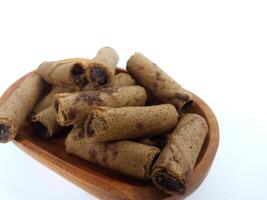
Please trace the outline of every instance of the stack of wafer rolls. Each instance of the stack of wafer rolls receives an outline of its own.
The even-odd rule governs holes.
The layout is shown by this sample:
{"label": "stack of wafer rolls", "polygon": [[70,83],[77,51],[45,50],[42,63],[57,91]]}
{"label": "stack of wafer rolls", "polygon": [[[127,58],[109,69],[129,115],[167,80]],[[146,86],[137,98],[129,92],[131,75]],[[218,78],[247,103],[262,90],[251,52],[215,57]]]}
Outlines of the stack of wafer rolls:
{"label": "stack of wafer rolls", "polygon": [[[46,142],[52,141],[54,136],[62,132],[67,133],[65,139],[66,152],[101,166],[141,180],[150,181],[160,190],[170,195],[186,193],[188,182],[193,172],[199,154],[208,132],[208,125],[203,117],[190,111],[193,100],[193,95],[175,81],[158,66],[140,53],[136,53],[128,59],[126,71],[116,70],[119,57],[116,51],[110,47],[102,47],[93,59],[83,58],[75,58],[49,62],[43,62],[38,68],[34,74],[28,76],[0,108],[0,142],[8,142],[15,137],[28,118],[36,136],[47,138]],[[51,90],[44,93],[46,84],[50,86]],[[57,137],[64,137],[63,133]]]}

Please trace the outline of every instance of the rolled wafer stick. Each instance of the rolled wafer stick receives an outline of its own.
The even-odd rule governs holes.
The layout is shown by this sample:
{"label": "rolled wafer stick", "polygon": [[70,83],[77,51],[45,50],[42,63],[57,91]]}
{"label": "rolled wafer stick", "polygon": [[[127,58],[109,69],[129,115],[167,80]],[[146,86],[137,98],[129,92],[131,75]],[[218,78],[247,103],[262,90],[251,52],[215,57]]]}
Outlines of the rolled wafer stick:
{"label": "rolled wafer stick", "polygon": [[186,192],[186,188],[187,182],[191,175],[200,151],[208,131],[208,126],[204,118],[199,115],[195,114],[187,114],[182,117],[177,126],[168,138],[168,142],[157,160],[153,167],[152,179],[154,183],[158,188],[167,193],[172,194],[183,194]]}
{"label": "rolled wafer stick", "polygon": [[86,76],[88,81],[94,85],[96,87],[104,85],[109,85],[112,83],[116,68],[119,59],[118,55],[115,50],[109,47],[102,47],[98,52],[95,58],[92,59],[86,71]]}
{"label": "rolled wafer stick", "polygon": [[51,137],[55,135],[66,127],[61,126],[57,121],[56,116],[56,114],[53,107],[51,106],[45,109],[33,116],[31,120],[32,122],[32,124],[37,134],[42,137],[47,138]]}
{"label": "rolled wafer stick", "polygon": [[132,56],[131,56],[127,63],[127,69],[130,75],[137,79],[141,85],[150,91],[162,102],[167,103],[171,103],[176,106],[179,112],[188,112],[193,102],[192,98],[192,94],[188,92],[179,84],[174,80],[159,67],[154,63],[140,53],[136,53]]}
{"label": "rolled wafer stick", "polygon": [[130,141],[107,142],[101,143],[89,143],[84,137],[84,132],[83,127],[74,127],[67,137],[65,142],[66,148],[67,153],[71,153],[91,162],[95,163],[126,175],[140,179],[146,180],[150,180],[151,170],[154,161],[157,157],[160,152],[158,148]]}
{"label": "rolled wafer stick", "polygon": [[45,84],[39,75],[35,74],[31,74],[25,78],[18,88],[13,92],[0,108],[0,142],[4,143],[12,140],[16,136],[18,131],[26,120],[26,118],[32,110],[34,106],[41,94],[43,90]]}
{"label": "rolled wafer stick", "polygon": [[163,149],[166,144],[167,136],[167,134],[161,134],[163,135],[153,136],[155,137],[142,138],[138,138],[134,140],[136,142],[149,145],[151,146],[155,146],[159,148],[159,149]]}
{"label": "rolled wafer stick", "polygon": [[146,100],[147,96],[145,91],[143,87],[137,86],[127,86],[129,87],[115,88],[104,88],[100,90],[94,91],[89,91],[71,94],[65,93],[67,94],[60,94],[55,96],[54,106],[57,114],[57,119],[60,124],[64,126],[82,123],[85,121],[91,108],[94,106],[122,107],[125,106],[141,106],[145,105]]}
{"label": "rolled wafer stick", "polygon": [[62,93],[71,92],[75,91],[75,87],[73,86],[66,87],[62,86],[54,85],[56,86],[53,86],[50,92],[42,99],[37,103],[33,110],[33,114],[36,114],[47,108],[52,105],[52,101],[54,97],[55,94]]}
{"label": "rolled wafer stick", "polygon": [[142,137],[146,137],[158,135],[172,130],[175,126],[177,122],[178,118],[178,114],[174,106],[170,104],[162,104],[162,105],[142,107],[133,107],[111,108],[104,107],[93,109],[91,110],[86,122],[85,125],[86,136],[89,142],[98,142],[118,140],[135,138]]}
{"label": "rolled wafer stick", "polygon": [[136,83],[134,79],[127,73],[120,73],[116,75],[115,74],[113,81],[112,87],[122,87],[136,85]]}
{"label": "rolled wafer stick", "polygon": [[[111,86],[115,88],[123,87],[127,86],[131,86],[136,85],[135,80],[127,73],[120,73],[116,75],[115,75],[113,80],[112,85],[108,86],[109,87]],[[97,88],[94,88],[93,84],[90,84],[90,83],[86,85],[82,90],[83,91],[87,91],[94,90]],[[105,85],[104,87],[106,87]]]}
{"label": "rolled wafer stick", "polygon": [[44,62],[38,67],[37,72],[45,81],[49,83],[54,85],[71,86],[75,85],[79,87],[80,88],[84,87],[88,82],[85,75],[86,68],[87,68],[90,61],[90,59],[80,58],[70,58],[72,59],[68,59],[56,61],[50,61]]}

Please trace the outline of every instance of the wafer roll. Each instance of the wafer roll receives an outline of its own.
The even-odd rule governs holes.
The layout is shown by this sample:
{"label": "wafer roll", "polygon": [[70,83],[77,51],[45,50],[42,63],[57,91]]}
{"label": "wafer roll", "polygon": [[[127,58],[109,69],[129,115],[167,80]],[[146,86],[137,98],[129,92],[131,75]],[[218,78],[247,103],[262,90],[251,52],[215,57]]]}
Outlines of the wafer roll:
{"label": "wafer roll", "polygon": [[13,139],[16,135],[18,131],[25,121],[27,117],[32,110],[34,106],[41,94],[45,84],[42,80],[40,76],[36,74],[32,74],[25,78],[18,88],[13,92],[0,108],[0,142],[4,143],[9,141]]}
{"label": "wafer roll", "polygon": [[151,169],[154,161],[160,152],[158,148],[142,144],[137,143],[130,141],[109,142],[99,143],[89,143],[84,137],[84,132],[83,128],[79,127],[75,127],[69,134],[66,140],[66,150],[67,152],[78,156],[84,159],[108,168],[138,179],[149,180],[151,173]]}
{"label": "wafer roll", "polygon": [[87,68],[90,61],[89,59],[81,58],[71,58],[73,59],[68,59],[57,61],[50,61],[44,62],[38,67],[37,72],[43,79],[49,83],[54,85],[71,86],[75,85],[79,87],[80,88],[84,87],[88,82],[85,75],[86,68]]}
{"label": "wafer roll", "polygon": [[120,73],[116,75],[115,74],[113,81],[112,87],[122,87],[136,85],[136,84],[133,78],[127,73]]}
{"label": "wafer roll", "polygon": [[98,142],[128,139],[153,136],[168,132],[174,128],[177,122],[178,118],[178,114],[174,106],[170,104],[162,104],[162,105],[142,107],[134,107],[112,108],[103,107],[94,109],[91,110],[86,122],[85,125],[86,136],[89,142]]}
{"label": "wafer roll", "polygon": [[31,120],[36,133],[37,134],[42,137],[47,138],[54,136],[56,134],[65,128],[58,123],[56,118],[56,114],[53,107],[51,106],[45,109],[33,116],[33,117]]}
{"label": "wafer roll", "polygon": [[93,58],[89,65],[87,71],[86,69],[86,74],[87,80],[91,83],[96,87],[104,85],[109,85],[112,83],[116,68],[119,59],[118,55],[115,50],[109,47],[102,47],[98,52],[95,58]]}
{"label": "wafer roll", "polygon": [[[115,75],[111,86],[115,88],[123,87],[127,86],[131,86],[136,85],[136,84],[133,78],[127,73],[120,73],[116,75]],[[88,83],[90,84],[88,84],[81,90],[84,91],[88,91],[97,89],[93,86],[93,84]]]}
{"label": "wafer roll", "polygon": [[147,98],[145,90],[139,86],[127,86],[129,87],[115,88],[104,88],[100,90],[94,91],[89,91],[71,94],[68,93],[64,94],[60,94],[55,96],[54,106],[56,110],[57,115],[57,119],[60,124],[64,126],[69,125],[83,123],[86,119],[90,110],[94,106],[122,107],[125,106],[141,106],[145,105],[146,99]]}
{"label": "wafer roll", "polygon": [[158,147],[159,149],[163,149],[165,147],[167,138],[166,140],[168,134],[161,134],[163,135],[153,136],[155,137],[142,138],[138,138],[134,140],[136,142],[152,146]]}
{"label": "wafer roll", "polygon": [[54,85],[56,86],[53,86],[50,92],[42,99],[38,102],[34,108],[33,113],[34,114],[36,114],[40,112],[46,108],[47,108],[52,105],[52,101],[54,97],[55,94],[62,93],[72,92],[75,91],[75,87],[73,86],[66,87],[62,86],[60,86]]}
{"label": "wafer roll", "polygon": [[171,103],[176,106],[179,112],[188,112],[193,102],[192,99],[192,94],[188,92],[179,84],[154,63],[140,53],[136,53],[132,56],[131,56],[127,63],[127,69],[131,76],[137,80],[138,80],[141,85],[150,91],[162,102],[167,103]]}
{"label": "wafer roll", "polygon": [[201,148],[203,144],[208,131],[208,126],[204,118],[199,115],[195,114],[187,114],[182,117],[176,128],[174,130],[169,137],[166,145],[153,167],[152,179],[154,183],[158,188],[167,193],[172,194],[177,194],[175,193],[183,194],[186,192],[186,188],[187,182],[191,175]]}

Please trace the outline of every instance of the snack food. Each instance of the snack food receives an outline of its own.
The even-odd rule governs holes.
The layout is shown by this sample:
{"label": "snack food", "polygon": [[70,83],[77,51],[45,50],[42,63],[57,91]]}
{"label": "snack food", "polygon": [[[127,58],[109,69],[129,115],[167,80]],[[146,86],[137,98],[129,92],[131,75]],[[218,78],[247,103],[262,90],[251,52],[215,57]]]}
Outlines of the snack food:
{"label": "snack food", "polygon": [[88,81],[93,84],[94,87],[100,87],[98,86],[108,85],[112,84],[113,79],[119,58],[119,57],[115,50],[110,47],[102,47],[97,53],[96,57],[93,58],[90,63],[86,71],[86,76]]}
{"label": "snack food", "polygon": [[35,74],[32,74],[27,76],[16,90],[14,91],[0,108],[0,142],[5,143],[13,139],[16,135],[18,131],[25,121],[27,117],[32,110],[35,104],[40,96],[44,86],[44,83],[39,75]]}
{"label": "snack food", "polygon": [[133,78],[137,79],[140,84],[151,92],[162,102],[167,103],[171,103],[176,106],[179,112],[187,112],[190,108],[193,102],[192,98],[192,94],[187,91],[179,84],[174,80],[159,67],[154,63],[140,53],[136,53],[132,56],[131,56],[127,63],[127,68],[128,72]]}
{"label": "snack food", "polygon": [[133,141],[135,141],[139,143],[146,144],[148,145],[157,147],[162,150],[165,147],[168,134],[164,134],[155,136],[151,137],[143,138],[138,138]]}
{"label": "snack food", "polygon": [[77,86],[80,88],[82,88],[87,85],[88,82],[85,76],[85,72],[88,65],[90,61],[90,59],[82,58],[70,58],[72,59],[68,59],[56,61],[48,61],[44,62],[38,67],[37,72],[45,81],[49,83],[54,85],[71,86]]}
{"label": "snack food", "polygon": [[130,141],[105,142],[101,143],[88,143],[84,136],[84,132],[83,127],[74,127],[67,137],[65,143],[67,152],[78,156],[82,158],[91,162],[95,163],[122,173],[139,179],[148,180],[150,179],[152,165],[154,161],[160,152],[158,148]]}
{"label": "snack food", "polygon": [[58,123],[56,118],[56,114],[53,107],[51,106],[47,108],[38,113],[32,117],[31,121],[33,122],[32,124],[35,130],[36,134],[40,135],[41,137],[48,138],[53,136],[65,128]]}
{"label": "snack food", "polygon": [[37,103],[33,110],[33,114],[36,114],[47,108],[52,105],[52,100],[53,102],[54,95],[60,93],[73,92],[75,91],[75,87],[71,86],[67,86],[69,87],[54,85],[56,86],[53,86],[50,92],[42,99]]}
{"label": "snack food", "polygon": [[168,132],[174,128],[177,123],[178,118],[178,114],[174,106],[170,104],[164,104],[160,105],[141,107],[133,107],[111,108],[103,107],[91,109],[89,115],[85,124],[85,128],[86,136],[89,142],[97,142],[118,140],[135,138],[153,136]]}
{"label": "snack food", "polygon": [[[81,58],[64,59],[59,61],[42,63],[34,74],[27,77],[0,108],[0,142],[7,142],[13,139],[24,122],[26,130],[17,138],[17,142],[28,140],[49,148],[49,152],[60,151],[62,140],[65,140],[66,149],[67,153],[73,154],[91,162],[133,177],[147,181],[152,179],[157,188],[168,194],[185,194],[187,189],[198,177],[200,165],[196,168],[196,177],[190,179],[208,131],[208,125],[204,118],[197,114],[191,113],[187,114],[193,102],[192,94],[182,87],[154,63],[140,53],[131,56],[127,63],[127,71],[116,69],[119,58],[115,50],[109,47],[104,47],[99,50],[96,56],[92,60]],[[53,142],[49,144],[41,144],[40,139],[28,134],[28,124],[33,127],[34,133],[45,138],[51,138],[45,142]],[[70,159],[72,163],[79,160],[70,156],[64,155],[64,159]],[[190,111],[202,111],[197,106]],[[199,159],[202,159],[202,154],[208,152],[204,148]],[[25,121],[26,117],[30,121],[30,125]],[[148,192],[152,191],[149,185]],[[69,132],[68,137],[64,134]]]}
{"label": "snack food", "polygon": [[99,90],[95,91],[85,91],[77,93],[68,93],[55,95],[54,106],[57,114],[57,118],[58,122],[62,125],[71,125],[75,124],[84,123],[88,115],[91,108],[95,106],[123,107],[124,106],[141,106],[145,105],[147,97],[145,90],[139,86],[127,86],[129,87],[113,88],[103,88]]}
{"label": "snack food", "polygon": [[134,79],[127,73],[120,73],[116,75],[115,75],[113,80],[112,87],[119,87],[117,88],[122,87],[136,85],[136,83]]}
{"label": "snack food", "polygon": [[192,173],[198,156],[208,131],[208,126],[204,118],[199,115],[190,113],[183,116],[177,126],[169,136],[168,141],[166,145],[153,167],[152,179],[155,185],[162,190],[167,193],[172,194],[177,194],[175,193],[184,194],[186,191],[186,184]]}
{"label": "snack food", "polygon": [[[112,84],[106,87],[112,87],[117,88],[121,87],[130,86],[136,85],[135,80],[127,73],[119,73],[115,75],[113,79]],[[92,83],[88,83],[82,90],[82,91],[86,91],[95,90],[96,89]]]}

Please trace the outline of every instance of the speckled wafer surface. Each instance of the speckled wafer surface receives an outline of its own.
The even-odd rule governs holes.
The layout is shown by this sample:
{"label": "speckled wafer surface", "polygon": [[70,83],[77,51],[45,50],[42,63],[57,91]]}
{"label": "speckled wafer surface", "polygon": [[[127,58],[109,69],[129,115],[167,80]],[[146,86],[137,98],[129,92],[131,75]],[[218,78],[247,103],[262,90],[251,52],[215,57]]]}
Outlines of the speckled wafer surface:
{"label": "speckled wafer surface", "polygon": [[89,83],[93,83],[94,87],[105,85],[109,85],[112,83],[119,58],[119,57],[115,50],[110,47],[102,47],[97,53],[96,57],[93,58],[88,67],[86,71],[86,76]]}
{"label": "speckled wafer surface", "polygon": [[191,106],[192,102],[192,97],[191,93],[187,92],[183,87],[174,80],[158,66],[140,53],[136,53],[132,56],[131,56],[127,63],[127,69],[130,75],[137,79],[140,84],[147,89],[153,93],[161,102],[170,103],[176,106],[178,110],[184,112],[188,111]]}
{"label": "speckled wafer surface", "polygon": [[[118,73],[120,74],[116,74],[113,79],[112,83],[108,86],[105,85],[101,88],[108,87],[112,87],[117,88],[121,87],[130,86],[136,85],[136,83],[134,79],[127,73]],[[93,90],[100,89],[100,87],[96,88],[95,89],[94,84],[90,83],[88,83],[83,89],[82,87],[82,91],[88,91]]]}
{"label": "speckled wafer surface", "polygon": [[36,134],[41,135],[39,136],[44,137],[46,138],[51,137],[58,133],[60,131],[64,129],[57,121],[56,114],[54,108],[51,106],[47,108],[38,113],[32,117],[31,121],[33,122],[32,124],[36,132]]}
{"label": "speckled wafer surface", "polygon": [[140,107],[133,107],[111,108],[104,107],[91,110],[85,125],[86,136],[88,141],[92,142],[109,141],[142,137],[146,137],[153,136],[168,132],[174,128],[177,123],[178,118],[178,114],[174,106],[170,104],[161,104],[163,105]]}
{"label": "speckled wafer surface", "polygon": [[122,107],[125,106],[141,106],[145,105],[147,97],[145,90],[139,86],[126,86],[128,87],[114,88],[102,88],[101,90],[93,91],[85,91],[83,92],[70,94],[70,93],[55,95],[55,103],[54,105],[56,109],[58,122],[62,125],[69,125],[83,123],[86,119],[90,110],[94,106]]}
{"label": "speckled wafer surface", "polygon": [[47,108],[52,105],[52,102],[55,94],[62,93],[72,92],[75,91],[75,87],[73,86],[66,87],[62,86],[54,85],[56,86],[53,86],[50,92],[42,99],[37,103],[33,110],[33,114],[36,114],[40,112],[46,108]]}
{"label": "speckled wafer surface", "polygon": [[136,85],[136,83],[134,79],[127,73],[120,73],[116,75],[115,75],[113,80],[112,87],[122,87]]}
{"label": "speckled wafer surface", "polygon": [[67,152],[78,156],[82,158],[91,162],[96,163],[103,166],[114,170],[119,172],[139,179],[148,180],[150,179],[151,171],[152,166],[154,161],[160,152],[158,148],[130,141],[107,142],[99,143],[89,143],[84,137],[84,131],[82,127],[74,127],[67,137],[65,144],[66,144],[66,150]]}
{"label": "speckled wafer surface", "polygon": [[152,179],[155,185],[162,190],[167,193],[172,194],[177,194],[175,193],[184,194],[186,191],[186,185],[188,178],[190,178],[198,156],[208,131],[208,126],[204,118],[199,115],[190,113],[183,116],[174,130],[170,135],[167,143],[165,147],[153,167]]}
{"label": "speckled wafer surface", "polygon": [[25,121],[27,117],[32,110],[34,106],[41,94],[45,83],[43,81],[39,75],[35,74],[30,74],[32,75],[27,76],[17,89],[13,92],[0,108],[0,142],[4,143],[9,141],[13,139],[16,135],[18,131]]}
{"label": "speckled wafer surface", "polygon": [[45,81],[49,83],[54,85],[71,86],[75,85],[81,88],[85,86],[88,82],[85,76],[85,72],[88,65],[90,61],[90,59],[82,58],[71,58],[73,59],[68,59],[57,61],[48,61],[44,62],[38,67],[37,72]]}

